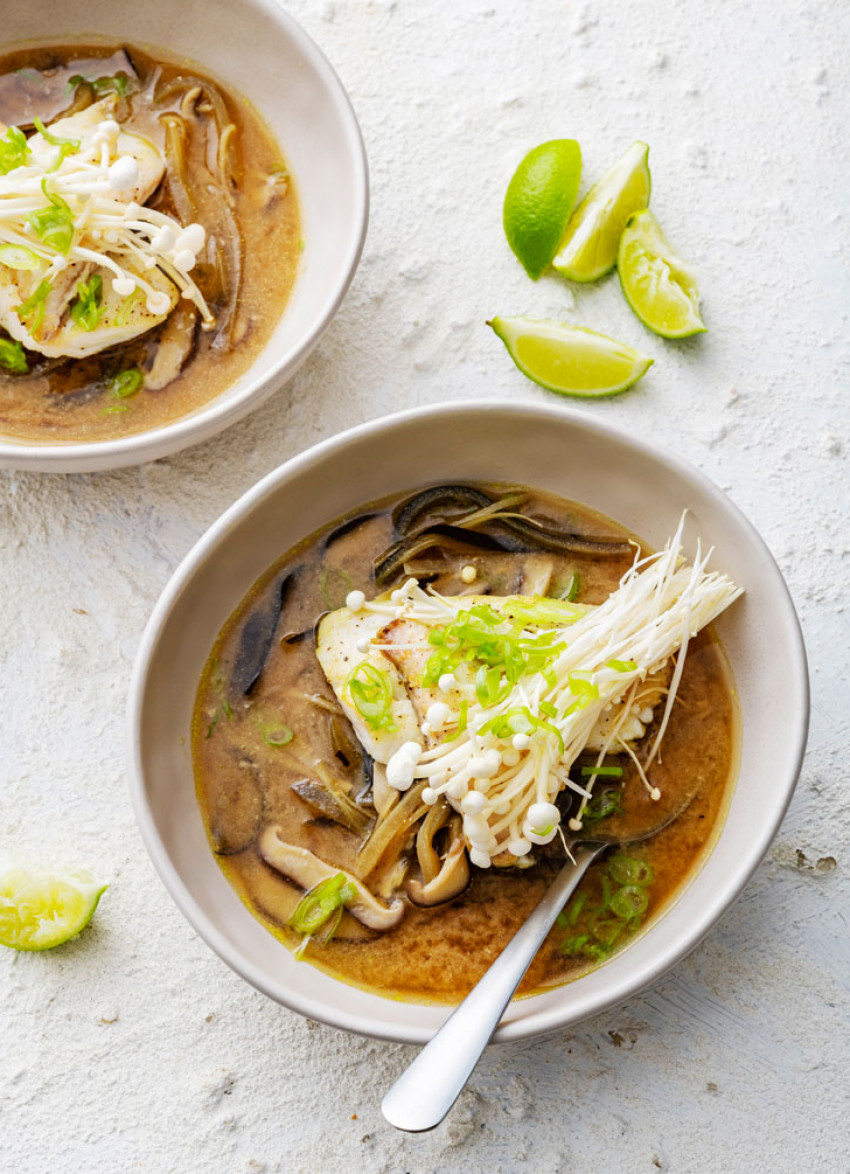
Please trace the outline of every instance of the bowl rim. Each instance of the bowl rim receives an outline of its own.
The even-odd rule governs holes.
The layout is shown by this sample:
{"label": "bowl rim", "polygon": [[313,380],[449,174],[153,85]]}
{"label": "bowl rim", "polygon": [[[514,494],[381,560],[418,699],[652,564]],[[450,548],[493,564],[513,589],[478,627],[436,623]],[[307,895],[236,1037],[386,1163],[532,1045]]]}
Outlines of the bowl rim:
{"label": "bowl rim", "polygon": [[[213,522],[178,565],[153,609],[139,645],[128,691],[126,730],[131,801],[142,839],[162,882],[189,923],[229,967],[265,995],[299,1013],[338,1028],[389,1041],[424,1044],[434,1032],[426,1026],[377,1022],[369,1017],[302,996],[268,980],[263,972],[244,959],[199,907],[174,866],[159,835],[147,799],[142,758],[141,723],[147,675],[162,632],[185,587],[214,552],[227,541],[229,531],[288,480],[311,465],[332,457],[351,443],[418,420],[494,411],[570,424],[625,445],[697,484],[710,498],[721,503],[745,529],[773,572],[772,592],[788,642],[788,675],[797,685],[796,726],[789,738],[790,751],[783,786],[770,817],[749,841],[749,851],[717,887],[676,943],[610,993],[582,995],[578,982],[569,985],[573,996],[568,1006],[535,1012],[500,1025],[490,1042],[507,1042],[552,1033],[609,1010],[646,988],[695,949],[745,887],[769,849],[790,804],[800,773],[808,735],[810,691],[806,652],[800,623],[786,582],[765,541],[736,504],[709,476],[669,449],[577,409],[504,400],[465,400],[408,409],[367,421],[321,441],[284,462],[251,487]],[[531,1006],[536,995],[521,1001]],[[446,1018],[455,1006],[445,1006]]]}
{"label": "bowl rim", "polygon": [[312,37],[274,0],[240,0],[243,5],[252,6],[277,25],[310,63],[322,80],[340,119],[353,164],[353,200],[351,205],[355,230],[323,311],[309,331],[283,353],[266,373],[249,380],[236,397],[224,402],[221,394],[190,414],[165,425],[113,440],[39,444],[15,440],[0,433],[0,468],[47,472],[91,472],[134,466],[177,453],[187,447],[208,440],[263,404],[305,361],[336,314],[351,283],[363,251],[368,227],[370,203],[369,169],[364,139],[352,102],[334,67]]}

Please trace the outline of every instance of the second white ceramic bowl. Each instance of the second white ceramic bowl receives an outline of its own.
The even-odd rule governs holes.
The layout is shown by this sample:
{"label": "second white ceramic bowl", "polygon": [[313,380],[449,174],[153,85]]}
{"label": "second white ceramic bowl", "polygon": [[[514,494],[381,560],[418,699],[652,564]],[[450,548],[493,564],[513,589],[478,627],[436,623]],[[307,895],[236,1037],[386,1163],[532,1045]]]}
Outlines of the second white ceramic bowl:
{"label": "second white ceramic bowl", "polygon": [[258,577],[281,555],[307,535],[343,513],[382,496],[432,483],[476,480],[522,483],[585,503],[620,521],[658,549],[675,530],[683,508],[690,512],[685,544],[692,551],[697,536],[715,548],[714,567],[731,575],[747,592],[718,622],[739,690],[743,734],[739,778],[723,830],[708,860],[670,909],[639,939],[599,969],[565,986],[511,1004],[495,1037],[504,1041],[565,1028],[634,994],[690,951],[741,891],[768,848],[793,793],[805,746],[808,717],[808,685],[805,655],[797,618],[781,574],[759,535],[719,488],[677,456],[576,411],[561,408],[458,404],[409,412],[367,424],[310,449],[265,478],[216,522],[180,566],[158,604],[142,640],[131,686],[128,721],[132,797],[143,839],[170,893],[198,933],[245,979],[276,1000],[317,1020],[376,1037],[423,1043],[446,1018],[448,1008],[399,1002],[350,987],[298,961],[249,913],[223,875],[210,850],[196,800],[190,750],[190,726],[198,679],[218,632]]}
{"label": "second white ceramic bowl", "polygon": [[215,435],[263,403],[307,358],[338,309],[359,261],[368,221],[368,176],[365,152],[357,121],[341,83],[319,48],[274,0],[147,0],[133,5],[126,0],[65,0],[59,5],[43,0],[4,0],[0,54],[25,44],[130,43],[186,58],[250,99],[278,139],[296,182],[305,245],[296,284],[277,329],[250,369],[222,394],[188,416],[160,428],[113,441],[61,444],[20,443],[0,434],[0,467],[56,472],[83,472],[133,465],[165,456]]}

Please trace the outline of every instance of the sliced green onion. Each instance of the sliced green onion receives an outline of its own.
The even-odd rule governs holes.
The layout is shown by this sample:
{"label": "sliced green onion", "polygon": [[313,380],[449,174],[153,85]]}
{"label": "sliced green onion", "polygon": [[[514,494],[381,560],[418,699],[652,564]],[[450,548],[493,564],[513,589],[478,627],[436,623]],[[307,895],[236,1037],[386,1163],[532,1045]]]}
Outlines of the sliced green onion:
{"label": "sliced green onion", "polygon": [[111,396],[122,399],[128,398],[136,394],[143,385],[143,376],[139,368],[130,368],[119,373],[111,378],[108,384]]}
{"label": "sliced green onion", "polygon": [[584,608],[572,605],[569,601],[536,595],[507,602],[501,608],[502,614],[535,626],[544,626],[561,627],[574,623],[586,613]]}
{"label": "sliced green onion", "polygon": [[578,921],[587,900],[587,894],[581,891],[574,899],[567,910],[566,921],[568,926],[574,927]]}
{"label": "sliced green onion", "polygon": [[125,71],[118,71],[115,75],[89,79],[80,74],[72,76],[69,80],[69,86],[75,88],[82,84],[90,84],[98,95],[112,90],[123,97],[129,92],[130,84],[130,79]]}
{"label": "sliced green onion", "polygon": [[456,731],[452,734],[444,738],[443,742],[452,742],[462,735],[467,730],[468,713],[469,703],[465,700],[460,703]]}
{"label": "sliced green onion", "polygon": [[388,674],[380,670],[365,659],[353,671],[348,678],[347,688],[354,706],[372,730],[384,729],[390,732],[396,728],[392,720],[391,709],[393,694],[392,683]]}
{"label": "sliced green onion", "polygon": [[641,916],[648,907],[649,898],[645,888],[634,885],[624,885],[612,897],[610,905],[611,912],[619,918],[626,920],[636,916]]}
{"label": "sliced green onion", "polygon": [[287,925],[302,934],[312,934],[318,929],[339,909],[347,903],[356,899],[357,893],[355,886],[348,881],[344,873],[340,872],[320,882],[306,893],[297,906],[288,920]]}
{"label": "sliced green onion", "polygon": [[23,374],[28,372],[28,363],[22,346],[19,341],[0,337],[0,367],[14,373]]}
{"label": "sliced green onion", "polygon": [[568,957],[576,956],[580,954],[589,940],[589,934],[581,934],[565,939],[561,947],[561,952]]}
{"label": "sliced green onion", "polygon": [[607,662],[607,666],[618,672],[631,672],[637,670],[638,666],[636,662],[632,660],[624,660],[612,659]]}
{"label": "sliced green onion", "polygon": [[593,767],[583,766],[581,769],[581,776],[585,778],[598,776],[603,777],[621,777],[623,774],[623,768],[615,766],[605,766]]}
{"label": "sliced green onion", "polygon": [[15,308],[18,318],[26,327],[29,332],[34,335],[42,325],[45,314],[45,302],[52,289],[51,283],[44,279],[32,294]]}
{"label": "sliced green onion", "polygon": [[539,701],[539,711],[551,718],[556,718],[558,714],[557,708],[551,703],[544,700]]}
{"label": "sliced green onion", "polygon": [[24,246],[12,244],[0,245],[0,262],[9,268],[19,271],[37,271],[43,263],[41,258],[32,250]]}
{"label": "sliced green onion", "polygon": [[611,954],[613,947],[610,945],[596,942],[586,944],[581,951],[586,956],[592,958],[594,961],[599,962],[606,958]]}
{"label": "sliced green onion", "polygon": [[584,826],[588,827],[600,820],[609,816],[622,813],[622,796],[619,791],[608,789],[593,797],[586,807],[582,818]]}
{"label": "sliced green onion", "polygon": [[450,672],[463,663],[501,669],[506,682],[513,686],[525,673],[541,672],[563,651],[565,644],[556,642],[556,632],[544,632],[532,637],[524,633],[525,621],[501,614],[486,604],[477,604],[462,611],[451,624],[431,628],[427,642],[436,649],[427,662],[423,680],[425,686],[435,684],[443,673]]}
{"label": "sliced green onion", "polygon": [[130,405],[122,403],[116,403],[103,408],[101,414],[115,414],[130,411]]}
{"label": "sliced green onion", "polygon": [[144,292],[138,285],[133,292],[124,299],[118,312],[115,317],[115,325],[122,327],[126,325],[133,307],[138,301],[144,298]]}
{"label": "sliced green onion", "polygon": [[489,668],[485,665],[481,665],[476,675],[475,691],[478,702],[483,708],[490,708],[505,699],[510,692],[512,687],[511,683],[503,678],[501,670],[497,667]]}
{"label": "sliced green onion", "polygon": [[71,146],[74,151],[78,151],[80,147],[80,140],[76,139],[59,137],[52,134],[47,130],[39,117],[35,116],[33,120],[36,129],[49,145],[64,147],[65,146]]}
{"label": "sliced green onion", "polygon": [[64,255],[69,251],[74,237],[74,221],[69,206],[61,197],[47,190],[47,180],[45,176],[41,184],[42,190],[50,205],[30,213],[25,219],[32,227],[41,240],[49,247]]}
{"label": "sliced green onion", "polygon": [[70,314],[73,321],[80,327],[89,332],[96,329],[105,310],[102,301],[103,281],[101,275],[96,273],[88,283],[81,282],[77,283],[77,297],[70,307]]}
{"label": "sliced green onion", "polygon": [[530,735],[536,731],[541,730],[554,735],[558,740],[561,754],[564,752],[564,744],[562,735],[557,726],[534,715],[528,707],[518,707],[487,721],[478,731],[479,734],[493,733],[497,737],[503,739],[512,738],[515,733],[524,733]]}
{"label": "sliced green onion", "polygon": [[[590,920],[589,927],[597,941],[608,947],[612,947],[625,928],[624,921],[618,916],[613,917],[597,914]],[[613,913],[613,901],[610,909]]]}
{"label": "sliced green onion", "polygon": [[619,884],[646,886],[652,883],[654,876],[653,868],[644,861],[626,856],[614,856],[609,860],[608,870],[612,879]]}
{"label": "sliced green onion", "polygon": [[206,739],[209,739],[212,735],[218,723],[219,719],[219,713],[220,712],[216,711],[206,733]]}
{"label": "sliced green onion", "polygon": [[294,739],[294,733],[291,728],[285,725],[282,725],[272,730],[264,732],[263,736],[266,743],[271,746],[276,747],[282,747],[288,745]]}
{"label": "sliced green onion", "polygon": [[226,698],[222,698],[222,707],[228,720],[233,720],[233,710]]}
{"label": "sliced green onion", "polygon": [[4,136],[0,138],[0,174],[4,175],[17,168],[25,165],[31,160],[31,152],[28,146],[26,137],[18,127],[9,125]]}
{"label": "sliced green onion", "polygon": [[51,145],[59,147],[60,151],[54,164],[48,169],[48,173],[58,170],[65,158],[70,155],[79,152],[81,143],[79,139],[67,138],[61,138],[50,133],[39,118],[35,117],[33,121],[37,130],[45,141]]}
{"label": "sliced green onion", "polygon": [[574,572],[567,587],[558,598],[564,601],[572,602],[578,597],[580,583],[578,575]]}

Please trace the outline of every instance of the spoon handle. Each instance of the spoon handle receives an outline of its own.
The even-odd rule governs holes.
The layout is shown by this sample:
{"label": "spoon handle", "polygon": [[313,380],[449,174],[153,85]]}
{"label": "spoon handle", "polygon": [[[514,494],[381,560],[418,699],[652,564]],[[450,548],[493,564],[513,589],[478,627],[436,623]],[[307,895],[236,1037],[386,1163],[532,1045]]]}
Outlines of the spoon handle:
{"label": "spoon handle", "polygon": [[410,1132],[426,1131],[438,1125],[449,1111],[467,1082],[509,1002],[562,907],[604,845],[583,845],[574,852],[575,863],[567,862],[531,914],[483,977],[386,1094],[381,1107],[385,1118],[396,1128]]}

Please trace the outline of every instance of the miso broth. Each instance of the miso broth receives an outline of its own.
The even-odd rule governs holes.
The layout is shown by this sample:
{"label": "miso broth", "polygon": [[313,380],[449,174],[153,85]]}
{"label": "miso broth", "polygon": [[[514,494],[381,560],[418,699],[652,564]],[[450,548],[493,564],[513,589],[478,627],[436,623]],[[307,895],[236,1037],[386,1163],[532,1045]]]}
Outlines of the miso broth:
{"label": "miso broth", "polygon": [[[306,941],[288,925],[304,894],[259,849],[264,830],[276,826],[280,838],[314,855],[332,868],[357,876],[364,845],[379,826],[373,764],[316,657],[317,623],[360,591],[370,600],[394,589],[412,576],[446,596],[474,592],[485,599],[521,596],[601,605],[633,564],[639,544],[624,528],[583,506],[524,489],[490,485],[471,487],[469,492],[512,501],[511,509],[536,526],[568,534],[573,549],[538,549],[503,523],[485,524],[466,536],[436,505],[415,517],[414,532],[436,526],[434,545],[411,545],[412,554],[394,566],[407,494],[369,506],[313,535],[283,556],[260,580],[225,626],[211,654],[197,693],[193,733],[193,753],[198,799],[216,859],[248,909],[286,946],[301,949],[304,961],[363,988],[411,1001],[456,1002],[473,986],[530,912],[565,859],[560,837],[512,861],[504,851],[492,867],[469,866],[469,881],[455,896],[425,908],[407,895],[420,870],[416,838],[424,823],[418,818],[397,843],[397,857],[362,878],[382,906],[404,902],[402,919],[385,933],[368,928],[343,907],[332,934],[318,932]],[[570,981],[623,947],[667,908],[698,868],[719,831],[733,779],[736,751],[736,710],[729,666],[711,626],[691,641],[661,751],[651,764],[649,781],[665,795],[687,783],[697,795],[671,824],[640,844],[608,853],[595,863],[537,956],[519,992],[524,995]],[[594,780],[595,803],[649,803],[628,753],[606,759],[622,774]],[[647,760],[663,714],[660,702],[631,748],[637,760]],[[579,786],[595,756],[584,752],[570,769]],[[434,841],[445,859],[449,822]],[[564,805],[574,811],[579,795],[564,790]],[[626,917],[621,893],[627,893],[636,910]]]}

